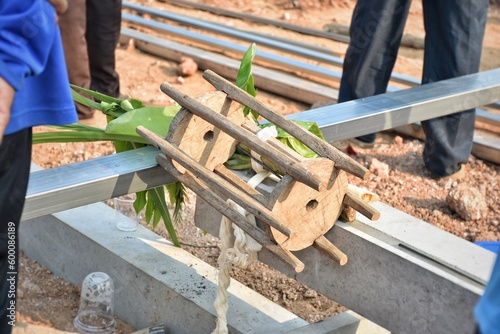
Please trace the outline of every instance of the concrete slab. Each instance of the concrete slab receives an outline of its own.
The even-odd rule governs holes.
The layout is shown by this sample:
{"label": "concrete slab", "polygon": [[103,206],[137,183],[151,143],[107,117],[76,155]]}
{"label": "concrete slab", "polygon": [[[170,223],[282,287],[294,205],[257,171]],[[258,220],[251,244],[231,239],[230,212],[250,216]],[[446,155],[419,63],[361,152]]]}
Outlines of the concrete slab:
{"label": "concrete slab", "polygon": [[[107,272],[113,278],[115,285],[115,313],[135,328],[143,328],[164,322],[169,333],[203,334],[210,333],[215,326],[215,311],[213,304],[215,298],[217,273],[216,269],[141,226],[136,232],[121,232],[116,229],[113,222],[115,211],[102,203],[96,203],[56,214],[22,222],[20,229],[20,246],[27,256],[37,261],[59,276],[75,284],[80,284],[88,273],[95,271]],[[231,333],[284,333],[293,329],[303,327],[308,323],[236,281],[232,280],[229,290],[229,305],[228,320]]]}
{"label": "concrete slab", "polygon": [[[472,333],[475,325],[472,311],[484,288],[481,278],[488,276],[494,261],[494,255],[478,246],[440,230],[429,224],[387,206],[378,206],[383,217],[373,224],[379,224],[379,230],[360,221],[356,221],[349,224],[339,222],[324,236],[348,255],[349,261],[345,266],[341,267],[313,248],[293,253],[305,263],[305,270],[298,274],[269,253],[261,251],[258,258],[287,275],[292,277],[392,332],[401,333],[444,333]],[[197,206],[196,225],[212,234],[217,234],[221,215],[206,203],[198,199]],[[424,244],[435,234],[442,247],[438,243],[430,242],[430,247]],[[408,247],[415,244],[415,249],[423,247],[424,252],[421,254]],[[453,255],[456,250],[459,254],[467,254],[467,260]],[[414,237],[417,243],[412,242],[412,233],[419,231]],[[391,236],[391,226],[395,229]],[[444,261],[438,262],[439,257]]]}
{"label": "concrete slab", "polygon": [[364,333],[369,334],[389,334],[390,332],[383,328],[364,318],[352,311],[346,311],[346,312],[313,324],[311,324],[306,327],[293,330],[285,334],[305,334],[303,333],[312,334],[360,334]]}

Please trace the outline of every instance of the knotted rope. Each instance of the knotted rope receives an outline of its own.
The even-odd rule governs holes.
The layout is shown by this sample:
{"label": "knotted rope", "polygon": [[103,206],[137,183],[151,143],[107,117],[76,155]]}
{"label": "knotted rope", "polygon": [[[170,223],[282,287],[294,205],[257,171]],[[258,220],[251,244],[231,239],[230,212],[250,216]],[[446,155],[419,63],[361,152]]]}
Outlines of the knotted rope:
{"label": "knotted rope", "polygon": [[[221,252],[218,259],[219,270],[218,277],[218,287],[216,299],[214,303],[217,315],[217,320],[216,327],[211,334],[228,334],[226,314],[228,309],[227,290],[230,284],[230,274],[233,264],[243,269],[247,267],[249,259],[256,259],[256,254],[263,247],[253,239],[245,234],[245,232],[235,225],[227,218],[223,215],[220,227],[219,236],[221,243]],[[257,173],[247,182],[252,188],[256,188],[263,180],[272,175],[270,172],[259,169],[252,163],[253,168]],[[255,217],[230,199],[227,202],[229,206],[235,209],[252,224],[256,225]],[[260,131],[257,135],[261,139],[266,140],[272,136],[276,137],[277,133],[275,127],[269,127]],[[231,228],[233,228],[235,239],[233,247],[231,249]]]}

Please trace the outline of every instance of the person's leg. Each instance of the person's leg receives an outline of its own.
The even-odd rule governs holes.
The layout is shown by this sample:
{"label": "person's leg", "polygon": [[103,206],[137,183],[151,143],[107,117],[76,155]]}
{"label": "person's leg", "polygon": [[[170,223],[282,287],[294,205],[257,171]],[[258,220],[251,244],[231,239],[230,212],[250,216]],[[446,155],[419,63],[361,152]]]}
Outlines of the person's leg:
{"label": "person's leg", "polygon": [[[350,43],[344,61],[338,103],[385,93],[396,59],[410,5],[412,0],[395,0],[381,1],[359,0],[354,11],[350,28]],[[373,142],[375,138],[375,133],[357,138],[364,142]]]}
{"label": "person's leg", "polygon": [[[474,73],[479,70],[480,60],[488,7],[488,0],[450,0],[428,1],[423,0],[425,30],[426,28],[423,80],[423,84]],[[464,163],[468,161],[472,146],[475,118],[475,110],[473,109],[451,115],[423,121],[422,126],[426,136],[426,140],[423,155],[425,164],[435,178],[445,177],[458,171]]]}
{"label": "person's leg", "polygon": [[115,69],[115,50],[120,37],[121,15],[121,0],[87,0],[87,27],[86,36],[90,66],[91,80],[91,89],[117,98],[120,94],[119,77]]}
{"label": "person's leg", "polygon": [[[68,75],[70,83],[74,84],[81,87],[90,89],[91,80],[89,66],[89,61],[87,51],[87,45],[85,37],[86,24],[85,11],[85,0],[72,0],[68,2],[68,10],[59,18],[59,22],[63,44]],[[92,118],[94,110],[80,104],[75,104],[80,119]]]}
{"label": "person's leg", "polygon": [[0,147],[0,261],[0,334],[9,334],[12,330],[12,326],[15,322],[17,277],[18,267],[18,233],[19,223],[24,205],[29,175],[31,156],[32,138],[31,128],[5,136]]}

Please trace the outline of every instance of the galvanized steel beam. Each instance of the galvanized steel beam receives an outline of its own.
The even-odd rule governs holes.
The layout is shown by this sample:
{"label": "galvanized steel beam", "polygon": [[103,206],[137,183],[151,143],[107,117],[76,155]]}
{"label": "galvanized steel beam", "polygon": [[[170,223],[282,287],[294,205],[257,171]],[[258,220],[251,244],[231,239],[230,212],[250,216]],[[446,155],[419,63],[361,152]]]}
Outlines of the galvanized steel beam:
{"label": "galvanized steel beam", "polygon": [[[141,50],[157,56],[175,61],[180,62],[182,56],[187,56],[192,58],[197,64],[199,69],[209,69],[227,78],[235,79],[240,65],[240,61],[234,59],[223,55],[167,40],[140,32],[136,30],[128,28],[122,28],[121,33],[123,38],[130,38],[134,39],[136,47]],[[258,89],[276,94],[282,96],[288,96],[297,101],[312,104],[318,102],[334,100],[338,98],[338,91],[332,88],[304,79],[257,65],[253,65],[252,70],[255,80],[255,84]]]}
{"label": "galvanized steel beam", "polygon": [[[396,92],[329,106],[291,115],[289,119],[312,121],[317,122],[327,141],[332,142],[413,123],[500,100],[500,68],[467,76],[441,81]],[[23,220],[75,207],[173,182],[174,179],[157,166],[155,159],[158,152],[153,146],[135,150],[42,171],[31,173]]]}
{"label": "galvanized steel beam", "polygon": [[157,165],[155,158],[159,152],[155,147],[145,147],[138,149],[120,153],[44,170],[31,172],[22,220],[25,220],[89,204],[119,196],[140,191],[175,182],[174,178],[165,172],[163,168]]}
{"label": "galvanized steel beam", "polygon": [[[195,41],[221,49],[225,51],[231,51],[243,55],[249,47],[216,38],[169,25],[163,23],[145,19],[138,16],[122,13],[122,20],[130,22],[146,27],[164,32]],[[301,72],[316,76],[320,78],[330,79],[341,78],[341,73],[337,71],[302,61],[278,55],[257,49],[255,58],[270,64],[281,65],[286,64],[286,68],[300,70]]]}

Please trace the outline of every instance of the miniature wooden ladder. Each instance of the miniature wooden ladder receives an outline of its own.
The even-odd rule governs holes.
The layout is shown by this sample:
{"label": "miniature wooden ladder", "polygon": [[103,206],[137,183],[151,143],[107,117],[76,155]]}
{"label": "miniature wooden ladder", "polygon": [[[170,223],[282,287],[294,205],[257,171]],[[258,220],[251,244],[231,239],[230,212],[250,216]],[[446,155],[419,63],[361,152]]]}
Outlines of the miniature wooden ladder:
{"label": "miniature wooden ladder", "polygon": [[[166,155],[158,155],[157,162],[168,172],[183,183],[273,254],[299,272],[303,270],[304,264],[290,251],[297,251],[312,245],[341,265],[347,263],[347,256],[323,236],[332,227],[346,204],[372,220],[377,219],[381,215],[372,207],[347,191],[347,172],[363,179],[368,177],[369,171],[357,162],[313,134],[267,107],[253,97],[208,69],[202,76],[217,89],[194,99],[177,90],[168,83],[161,84],[161,90],[182,106],[172,122],[166,140],[143,127],[138,127],[137,132]],[[240,142],[285,173],[283,177],[276,185],[270,195],[266,196],[249,186],[239,177],[223,165],[231,156]],[[309,159],[304,158],[274,138],[264,141],[255,134],[261,129],[243,116],[241,105],[245,105],[302,142],[318,154],[319,158]],[[223,198],[229,198],[256,217],[263,225],[263,230],[251,224],[240,214],[226,203]]]}

